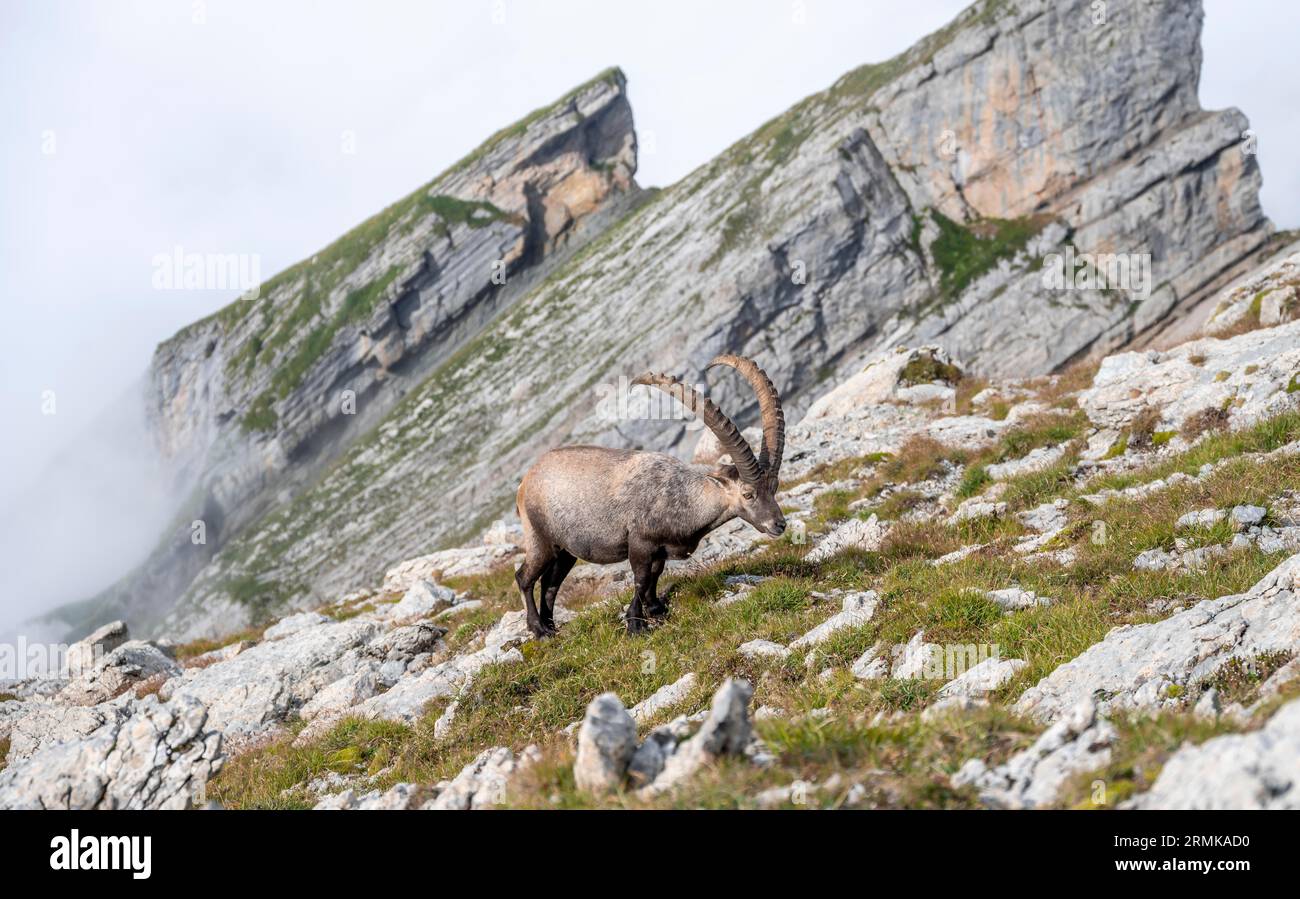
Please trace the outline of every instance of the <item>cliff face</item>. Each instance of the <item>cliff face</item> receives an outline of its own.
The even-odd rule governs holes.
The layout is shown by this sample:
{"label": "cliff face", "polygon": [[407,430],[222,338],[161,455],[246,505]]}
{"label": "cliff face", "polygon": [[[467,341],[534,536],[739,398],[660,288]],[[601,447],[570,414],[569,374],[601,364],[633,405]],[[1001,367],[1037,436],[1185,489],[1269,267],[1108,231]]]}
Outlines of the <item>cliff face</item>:
{"label": "cliff face", "polygon": [[[161,396],[182,399],[161,429],[177,456],[230,440],[242,477],[264,496],[279,483],[313,483],[245,529],[195,580],[166,626],[181,637],[228,629],[289,605],[311,605],[373,577],[391,562],[470,535],[509,510],[518,476],[543,449],[568,441],[684,449],[696,435],[681,422],[638,418],[640,395],[609,403],[622,377],[650,367],[701,381],[702,364],[722,350],[754,355],[782,388],[793,416],[828,379],[848,371],[867,353],[901,343],[939,343],[971,369],[992,375],[1044,373],[1080,356],[1151,338],[1256,259],[1271,230],[1258,205],[1259,170],[1240,144],[1247,120],[1237,111],[1205,112],[1197,105],[1200,6],[1183,2],[1111,2],[1099,23],[1089,2],[981,3],[895,60],[858,69],[769,123],[637,210],[540,280],[516,282],[513,304],[469,341],[443,341],[404,382],[411,389],[398,406],[368,402],[347,436],[378,422],[327,470],[312,464],[336,414],[332,394],[353,383],[359,396],[398,395],[372,387],[401,370],[411,339],[401,311],[411,285],[447,267],[409,254],[397,265],[373,255],[330,295],[345,309],[350,290],[392,300],[333,344],[328,359],[294,382],[296,346],[310,346],[318,329],[297,327],[279,345],[275,326],[255,316],[205,326],[276,348],[277,368],[260,369],[232,344],[221,350],[189,334],[184,365],[160,349]],[[548,242],[515,217],[546,226],[582,216],[544,212],[523,188],[494,189],[503,176],[457,179],[455,196],[478,205],[450,230],[458,238],[484,241],[481,260],[509,254],[519,265]],[[617,193],[628,183],[630,135],[610,126],[591,132],[614,170],[560,178],[568,196]],[[1076,278],[1053,288],[1043,270],[1067,254],[1119,254],[1137,260],[1134,282]],[[750,395],[726,378],[710,387],[725,408],[753,410]],[[212,382],[227,383],[247,365],[247,386],[216,401],[199,399]],[[262,317],[290,315],[295,293],[266,306]],[[268,292],[291,290],[301,277],[290,270]],[[437,222],[425,218],[424,244],[437,244]],[[268,434],[235,434],[236,417]]]}

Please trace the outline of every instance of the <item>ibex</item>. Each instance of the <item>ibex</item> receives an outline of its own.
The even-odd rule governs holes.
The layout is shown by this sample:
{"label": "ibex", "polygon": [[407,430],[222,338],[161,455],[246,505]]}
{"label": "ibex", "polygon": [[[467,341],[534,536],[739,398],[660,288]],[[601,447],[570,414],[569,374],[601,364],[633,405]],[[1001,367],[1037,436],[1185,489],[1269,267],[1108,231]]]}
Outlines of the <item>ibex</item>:
{"label": "ibex", "polygon": [[[646,630],[648,616],[662,615],[668,608],[657,596],[657,583],[667,559],[689,558],[705,535],[738,516],[765,534],[780,536],[787,525],[774,497],[782,458],[785,426],[781,401],[770,379],[751,359],[723,354],[705,366],[728,365],[745,377],[758,396],[763,426],[762,446],[757,458],[732,421],[711,401],[669,375],[645,373],[631,383],[656,387],[674,397],[709,427],[734,463],[707,470],[662,453],[613,449],[594,446],[566,446],[547,452],[526,473],[517,492],[517,509],[522,522],[526,558],[516,575],[530,629],[537,637],[555,634],[554,607],[559,587],[578,559],[600,564],[629,560],[636,586],[625,618],[629,634]],[[533,589],[539,578],[542,583],[541,603],[535,603]]]}

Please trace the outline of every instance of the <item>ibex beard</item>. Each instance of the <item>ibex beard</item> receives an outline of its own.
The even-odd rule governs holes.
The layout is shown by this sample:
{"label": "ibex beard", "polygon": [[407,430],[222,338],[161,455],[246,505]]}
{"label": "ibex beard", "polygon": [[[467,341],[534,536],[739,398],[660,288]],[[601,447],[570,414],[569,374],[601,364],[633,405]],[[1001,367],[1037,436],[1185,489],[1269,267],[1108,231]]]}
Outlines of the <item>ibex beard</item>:
{"label": "ibex beard", "polygon": [[[713,432],[732,462],[707,470],[663,453],[580,446],[562,446],[543,455],[525,475],[518,490],[516,507],[522,523],[526,556],[516,575],[530,630],[537,636],[555,635],[554,608],[559,588],[578,559],[601,564],[628,560],[636,583],[626,619],[628,633],[645,631],[649,618],[665,614],[668,605],[657,596],[657,583],[667,560],[688,558],[707,534],[738,516],[767,535],[780,536],[787,525],[775,498],[784,443],[784,417],[780,399],[768,376],[749,358],[722,354],[705,367],[724,365],[736,369],[749,383],[758,397],[763,427],[762,445],[757,457],[734,424],[713,402],[675,378],[662,374],[644,373],[631,383],[656,387],[677,399]],[[534,599],[534,586],[541,580],[541,602]]]}

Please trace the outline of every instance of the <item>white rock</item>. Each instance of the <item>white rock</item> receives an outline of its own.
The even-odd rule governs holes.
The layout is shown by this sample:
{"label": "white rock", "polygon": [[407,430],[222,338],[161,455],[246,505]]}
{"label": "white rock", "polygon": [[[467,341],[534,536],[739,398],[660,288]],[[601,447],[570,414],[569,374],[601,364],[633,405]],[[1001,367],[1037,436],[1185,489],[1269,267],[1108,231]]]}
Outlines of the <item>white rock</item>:
{"label": "white rock", "polygon": [[452,606],[456,598],[456,594],[448,588],[429,580],[421,578],[415,581],[405,593],[400,601],[383,609],[383,617],[393,620],[403,620],[428,616],[433,613]]}
{"label": "white rock", "polygon": [[595,793],[613,792],[622,786],[628,767],[637,748],[636,723],[616,694],[608,692],[596,696],[588,706],[578,734],[578,745],[574,768],[575,783],[579,789]]}
{"label": "white rock", "polygon": [[910,364],[936,364],[940,367],[951,366],[951,360],[941,347],[932,345],[908,349],[904,348],[883,351],[873,356],[860,371],[841,382],[831,390],[814,401],[805,415],[804,422],[827,418],[838,418],[859,408],[881,404],[887,401],[905,399],[899,394],[914,386],[905,380],[904,373]]}
{"label": "white rock", "polygon": [[68,676],[75,677],[94,668],[103,657],[129,640],[129,630],[125,622],[118,620],[109,623],[98,628],[81,640],[69,646],[64,656],[64,669]]}
{"label": "white rock", "polygon": [[1012,587],[997,590],[988,591],[985,595],[1004,610],[1013,611],[1052,604],[1056,600],[1038,595],[1030,591],[1017,587]]}
{"label": "white rock", "polygon": [[1077,773],[1102,767],[1109,763],[1112,745],[1117,735],[1113,726],[1099,715],[1096,704],[1088,697],[1069,710],[1058,722],[1047,729],[1030,747],[1014,756],[1002,765],[990,770],[980,759],[967,762],[952,778],[953,786],[972,784],[979,790],[981,801],[992,807],[1016,809],[1043,807],[1053,803],[1062,785]]}
{"label": "white rock", "polygon": [[1267,509],[1259,506],[1249,505],[1240,505],[1232,508],[1230,513],[1235,529],[1241,530],[1261,524],[1267,514]]}
{"label": "white rock", "polygon": [[736,651],[744,657],[755,660],[774,659],[782,660],[790,656],[791,650],[783,645],[772,641],[756,639],[740,645]]}
{"label": "white rock", "polygon": [[1209,677],[1231,657],[1245,658],[1276,650],[1292,651],[1300,639],[1300,554],[1288,558],[1245,593],[1206,600],[1156,623],[1118,626],[1079,656],[1062,665],[1021,696],[1013,709],[1045,721],[1055,720],[1080,701],[1099,693],[1107,696],[1106,704],[1113,708],[1154,708],[1171,701],[1168,686],[1189,687]]}
{"label": "white rock", "polygon": [[971,497],[960,504],[953,514],[949,519],[949,524],[952,525],[967,521],[991,518],[999,518],[1005,515],[1008,507],[1006,502],[994,502],[978,497]]}
{"label": "white rock", "polygon": [[932,668],[934,653],[942,653],[942,648],[934,644],[925,644],[924,639],[924,630],[919,630],[899,652],[899,657],[893,666],[892,677],[896,679],[908,679],[922,677]]}
{"label": "white rock", "polygon": [[1151,789],[1127,803],[1128,807],[1149,809],[1300,809],[1300,701],[1293,700],[1275,713],[1263,728],[1253,732],[1215,737],[1199,745],[1184,744],[1165,764]]}
{"label": "white rock", "polygon": [[1063,444],[1051,447],[1041,447],[1033,450],[1021,458],[987,466],[986,473],[993,481],[1002,481],[1041,471],[1051,467],[1062,459],[1066,449]]}
{"label": "white rock", "polygon": [[853,548],[869,551],[878,550],[888,533],[889,525],[880,521],[874,513],[867,519],[852,519],[838,526],[825,537],[818,544],[805,558],[811,562],[820,562],[846,549]]}
{"label": "white rock", "polygon": [[729,678],[715,693],[707,716],[697,733],[684,743],[667,759],[661,772],[652,783],[637,792],[643,796],[654,796],[671,790],[695,775],[698,770],[725,754],[740,754],[745,752],[751,742],[752,733],[748,715],[748,704],[752,697],[752,687],[744,680]]}
{"label": "white rock", "polygon": [[646,722],[662,711],[684,701],[690,694],[698,682],[698,676],[692,672],[684,675],[673,683],[661,687],[645,699],[633,706],[629,713],[637,723]]}
{"label": "white rock", "polygon": [[379,624],[360,617],[301,628],[281,639],[265,641],[228,660],[197,669],[187,669],[182,676],[166,681],[158,693],[162,700],[188,696],[206,705],[209,723],[237,745],[255,737],[261,737],[282,726],[285,718],[312,698],[321,688],[356,670],[361,658],[359,650],[379,632]]}
{"label": "white rock", "polygon": [[148,679],[175,677],[181,673],[181,667],[152,644],[141,641],[129,641],[120,645],[105,656],[93,667],[72,680],[58,696],[58,700],[76,705],[94,705],[110,700]]}
{"label": "white rock", "polygon": [[307,611],[287,616],[266,629],[263,635],[263,639],[268,641],[281,639],[306,629],[329,623],[333,620],[320,613]]}
{"label": "white rock", "polygon": [[872,590],[848,594],[843,598],[841,611],[792,642],[789,648],[793,650],[806,649],[823,643],[840,631],[863,626],[870,621],[876,610],[879,596]]}
{"label": "white rock", "polygon": [[1240,427],[1300,405],[1300,397],[1286,392],[1291,378],[1300,367],[1300,321],[1273,328],[1253,331],[1226,340],[1204,339],[1184,343],[1167,352],[1137,351],[1105,357],[1091,387],[1080,395],[1079,402],[1091,421],[1102,427],[1125,429],[1142,409],[1148,406],[1161,410],[1161,429],[1177,429],[1188,417],[1208,409],[1229,409],[1231,427]]}
{"label": "white rock", "polygon": [[186,697],[161,705],[152,694],[143,700],[133,700],[120,716],[114,716],[86,737],[45,747],[24,760],[10,763],[0,774],[0,809],[179,809],[191,807],[207,781],[219,771],[224,761],[221,734],[212,727],[201,703]]}
{"label": "white rock", "polygon": [[508,747],[495,747],[484,750],[445,787],[432,802],[424,804],[423,808],[434,810],[477,810],[488,809],[501,804],[505,800],[510,781],[519,773],[536,762],[541,755],[536,746],[528,746],[516,757]]}
{"label": "white rock", "polygon": [[867,650],[853,662],[850,668],[850,672],[855,679],[866,681],[878,679],[888,676],[890,667],[888,659],[884,658],[881,654],[879,646],[873,646]]}
{"label": "white rock", "polygon": [[398,783],[386,791],[375,790],[359,796],[352,789],[324,798],[313,807],[317,810],[408,810],[420,807],[422,789],[415,784],[409,783]]}
{"label": "white rock", "polygon": [[1175,527],[1180,530],[1201,527],[1209,527],[1223,520],[1227,514],[1224,510],[1209,508],[1186,513],[1178,518]]}
{"label": "white rock", "polygon": [[1067,525],[1068,519],[1066,514],[1069,504],[1068,500],[1059,499],[1054,501],[1041,504],[1032,509],[1017,513],[1015,517],[1026,527],[1039,533],[1057,533]]}
{"label": "white rock", "polygon": [[980,696],[999,688],[1008,682],[1021,670],[1027,667],[1027,662],[1019,659],[1002,659],[996,656],[991,656],[966,670],[943,686],[939,692],[941,697]]}

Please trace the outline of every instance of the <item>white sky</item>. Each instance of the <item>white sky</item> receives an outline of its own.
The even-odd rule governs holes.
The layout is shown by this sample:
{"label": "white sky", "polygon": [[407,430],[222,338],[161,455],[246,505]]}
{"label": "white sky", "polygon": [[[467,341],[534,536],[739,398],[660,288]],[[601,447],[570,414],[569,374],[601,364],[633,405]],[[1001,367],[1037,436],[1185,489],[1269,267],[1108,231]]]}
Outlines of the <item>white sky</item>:
{"label": "white sky", "polygon": [[[860,63],[885,59],[954,17],[964,0],[898,2],[754,0],[643,3],[462,0],[458,2],[112,2],[11,2],[0,3],[0,281],[5,346],[0,356],[0,502],[33,480],[54,448],[74,440],[98,414],[116,409],[160,340],[231,299],[231,293],[151,290],[152,257],[179,245],[194,253],[259,253],[264,278],[300,259],[445,168],[493,132],[615,63],[626,71],[636,124],[646,146],[637,179],[645,186],[671,183],[765,121]],[[1292,157],[1300,138],[1299,3],[1208,0],[1201,98],[1207,108],[1237,105],[1249,115],[1258,134],[1266,211],[1280,227],[1300,226],[1300,171]],[[56,390],[57,415],[40,414],[44,390]],[[356,133],[356,155],[341,152],[344,131]],[[194,24],[194,9],[206,10],[206,24]]]}

